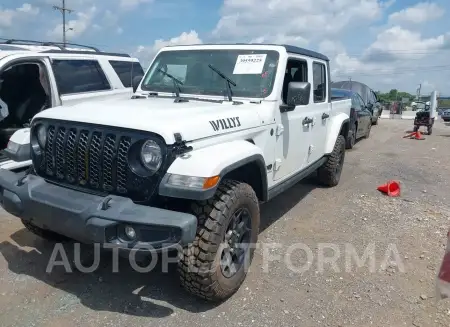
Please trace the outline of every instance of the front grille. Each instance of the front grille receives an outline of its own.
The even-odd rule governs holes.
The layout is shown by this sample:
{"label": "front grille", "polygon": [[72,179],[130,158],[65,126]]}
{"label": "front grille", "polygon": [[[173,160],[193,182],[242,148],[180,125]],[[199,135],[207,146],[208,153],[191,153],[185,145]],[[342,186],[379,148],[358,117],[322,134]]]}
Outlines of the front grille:
{"label": "front grille", "polygon": [[[41,149],[41,155],[33,154],[33,163],[37,173],[48,180],[61,184],[65,184],[99,193],[114,194],[128,196],[134,200],[143,201],[151,196],[160,180],[160,174],[152,176],[141,176],[134,172],[130,163],[130,153],[134,154],[135,162],[140,161],[138,156],[140,149],[139,145],[151,137],[147,134],[138,131],[132,132],[114,128],[87,124],[40,120],[32,125],[32,143],[37,144],[35,127],[38,123],[46,126],[47,138],[45,149]],[[133,152],[133,147],[139,150]]]}

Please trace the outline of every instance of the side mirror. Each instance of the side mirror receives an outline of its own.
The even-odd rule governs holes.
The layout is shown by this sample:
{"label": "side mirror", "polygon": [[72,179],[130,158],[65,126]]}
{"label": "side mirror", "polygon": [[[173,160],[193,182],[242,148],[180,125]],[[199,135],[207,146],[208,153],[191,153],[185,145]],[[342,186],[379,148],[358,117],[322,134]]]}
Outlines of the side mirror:
{"label": "side mirror", "polygon": [[282,112],[290,111],[294,110],[296,105],[308,105],[310,100],[311,83],[306,82],[290,82],[288,86],[287,104],[283,104],[280,108]]}
{"label": "side mirror", "polygon": [[143,76],[141,75],[137,76],[136,75],[133,79],[132,83],[133,93],[135,93],[139,85],[142,80]]}

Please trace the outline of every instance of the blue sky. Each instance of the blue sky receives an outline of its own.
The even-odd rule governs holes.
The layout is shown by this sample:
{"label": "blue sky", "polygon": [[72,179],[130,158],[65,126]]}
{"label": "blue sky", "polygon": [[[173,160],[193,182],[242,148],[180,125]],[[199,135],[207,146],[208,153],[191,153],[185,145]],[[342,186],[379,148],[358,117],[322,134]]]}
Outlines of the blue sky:
{"label": "blue sky", "polygon": [[[207,0],[66,0],[67,7],[76,10],[67,16],[69,30],[68,37],[70,41],[89,44],[111,51],[125,51],[138,57],[146,67],[160,47],[169,44],[215,43],[220,42],[258,42],[287,43],[321,51],[330,57],[333,80],[349,79],[360,80],[369,84],[375,89],[383,91],[396,88],[414,93],[418,85],[422,83],[422,92],[429,92],[435,88],[442,94],[450,95],[450,0],[423,1],[403,0]],[[62,0],[2,0],[0,6],[0,37],[55,40],[61,40],[61,14],[52,9],[52,5],[61,5]]]}

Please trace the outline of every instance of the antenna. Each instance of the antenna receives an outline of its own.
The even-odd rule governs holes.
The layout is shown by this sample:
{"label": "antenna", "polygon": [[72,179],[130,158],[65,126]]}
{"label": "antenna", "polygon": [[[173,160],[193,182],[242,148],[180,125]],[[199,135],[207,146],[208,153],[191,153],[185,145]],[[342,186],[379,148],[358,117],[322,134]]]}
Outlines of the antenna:
{"label": "antenna", "polygon": [[[66,11],[67,13],[71,13],[75,10],[70,9],[65,6],[65,0],[62,0],[62,6],[53,6],[53,9],[61,12],[63,17],[63,46],[65,49],[66,45],[66,30],[67,32],[66,25]],[[71,30],[70,28],[67,30]]]}

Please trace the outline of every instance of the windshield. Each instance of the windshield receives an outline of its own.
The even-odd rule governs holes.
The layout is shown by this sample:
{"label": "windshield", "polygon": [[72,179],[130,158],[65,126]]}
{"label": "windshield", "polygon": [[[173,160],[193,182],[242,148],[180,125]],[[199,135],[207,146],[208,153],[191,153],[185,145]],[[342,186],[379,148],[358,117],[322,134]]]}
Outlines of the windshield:
{"label": "windshield", "polygon": [[277,51],[259,50],[227,50],[223,49],[217,50],[207,49],[203,50],[190,50],[164,51],[158,54],[143,80],[141,88],[146,91],[174,93],[173,80],[164,73],[168,73],[183,83],[180,85],[181,93],[196,95],[227,95],[227,81],[216,72],[208,66],[211,65],[236,84],[235,86],[231,84],[232,95],[238,97],[261,98],[267,97],[272,91],[278,64],[279,55]]}

